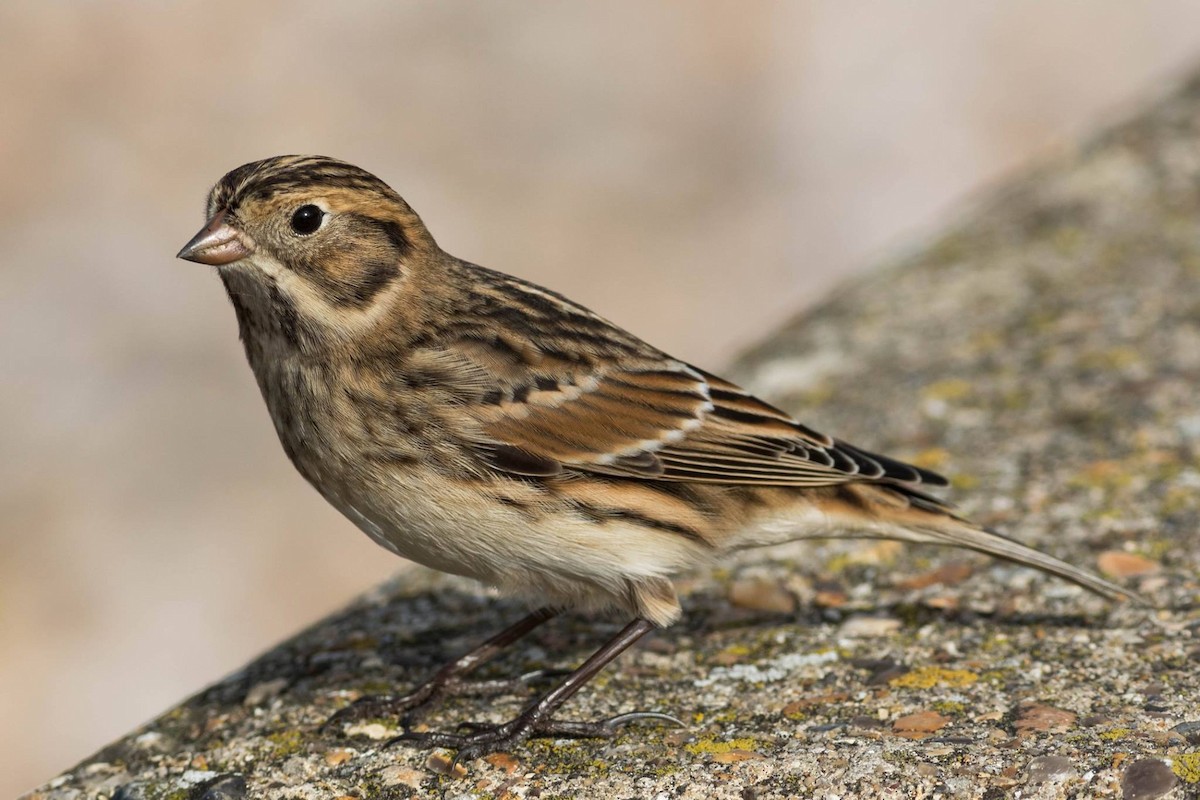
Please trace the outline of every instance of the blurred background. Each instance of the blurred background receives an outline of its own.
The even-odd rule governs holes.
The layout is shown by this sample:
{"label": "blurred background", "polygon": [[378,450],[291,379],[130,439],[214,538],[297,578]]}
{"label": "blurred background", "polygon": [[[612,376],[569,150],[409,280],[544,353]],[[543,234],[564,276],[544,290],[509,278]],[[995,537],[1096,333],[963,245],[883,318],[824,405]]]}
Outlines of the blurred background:
{"label": "blurred background", "polygon": [[295,473],[280,450],[237,340],[233,314],[211,269],[172,258],[201,224],[205,192],[228,168],[275,153],[310,152],[339,156],[374,171],[404,194],[450,252],[558,288],[678,355],[715,369],[846,277],[945,223],[965,197],[1016,166],[1046,155],[1137,100],[1157,93],[1200,55],[1200,6],[1189,0],[967,3],[958,0],[762,2],[360,3],[123,0],[119,2],[7,2],[0,9],[0,605],[0,797],[28,790],[401,567],[331,510]]}

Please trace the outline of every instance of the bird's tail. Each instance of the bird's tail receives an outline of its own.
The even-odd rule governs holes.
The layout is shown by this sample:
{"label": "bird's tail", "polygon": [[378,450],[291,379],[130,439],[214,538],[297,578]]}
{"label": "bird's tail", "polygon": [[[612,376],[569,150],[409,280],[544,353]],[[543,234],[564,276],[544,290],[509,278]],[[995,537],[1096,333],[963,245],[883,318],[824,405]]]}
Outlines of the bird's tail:
{"label": "bird's tail", "polygon": [[1138,595],[1087,570],[1044,553],[997,532],[954,516],[947,515],[941,520],[908,529],[920,535],[919,541],[974,550],[1022,566],[1031,567],[1067,580],[1108,599],[1142,602]]}
{"label": "bird's tail", "polygon": [[972,550],[1019,565],[1034,568],[1072,582],[1103,597],[1145,603],[1137,594],[1113,583],[1084,568],[1065,562],[957,515],[936,499],[923,494],[885,485],[860,484],[842,487],[843,511],[832,515],[834,524],[845,524],[864,536],[956,547]]}

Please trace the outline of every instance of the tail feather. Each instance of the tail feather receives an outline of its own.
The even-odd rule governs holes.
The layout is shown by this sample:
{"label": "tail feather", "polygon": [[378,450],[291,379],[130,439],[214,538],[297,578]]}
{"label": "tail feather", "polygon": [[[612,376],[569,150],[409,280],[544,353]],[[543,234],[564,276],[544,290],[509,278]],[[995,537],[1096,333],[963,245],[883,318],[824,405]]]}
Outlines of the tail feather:
{"label": "tail feather", "polygon": [[842,497],[852,509],[849,515],[860,524],[867,521],[872,536],[969,549],[1019,565],[1034,568],[1067,580],[1108,599],[1133,601],[1145,605],[1146,601],[1135,593],[1105,579],[1088,570],[1063,561],[959,516],[940,500],[907,487],[860,484],[843,488]]}
{"label": "tail feather", "polygon": [[958,518],[946,516],[944,524],[935,526],[923,525],[915,530],[928,536],[929,543],[969,549],[1022,566],[1031,567],[1067,580],[1108,599],[1123,600],[1145,603],[1138,595],[1091,572],[1041,552],[995,531]]}

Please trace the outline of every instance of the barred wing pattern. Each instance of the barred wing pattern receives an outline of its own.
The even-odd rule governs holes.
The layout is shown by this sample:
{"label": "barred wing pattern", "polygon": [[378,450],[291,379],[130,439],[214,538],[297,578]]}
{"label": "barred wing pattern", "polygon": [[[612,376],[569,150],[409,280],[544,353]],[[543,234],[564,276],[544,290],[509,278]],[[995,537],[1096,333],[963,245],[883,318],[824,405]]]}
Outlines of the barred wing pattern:
{"label": "barred wing pattern", "polygon": [[534,377],[531,382],[492,393],[487,404],[477,407],[478,418],[489,441],[480,447],[491,466],[518,474],[553,475],[565,469],[625,477],[675,481],[773,486],[814,487],[861,481],[934,486],[944,485],[946,480],[932,472],[862,450],[820,434],[731,383],[672,359],[642,368],[591,372],[564,385],[547,377]]}
{"label": "barred wing pattern", "polygon": [[480,391],[461,406],[469,425],[482,433],[476,449],[492,468],[514,474],[545,477],[572,471],[649,480],[790,487],[814,487],[866,481],[908,487],[945,485],[946,481],[935,473],[857,448],[813,430],[732,383],[673,358],[558,293],[505,274],[462,262],[473,288],[451,325],[441,331],[441,354],[469,360],[461,367]]}

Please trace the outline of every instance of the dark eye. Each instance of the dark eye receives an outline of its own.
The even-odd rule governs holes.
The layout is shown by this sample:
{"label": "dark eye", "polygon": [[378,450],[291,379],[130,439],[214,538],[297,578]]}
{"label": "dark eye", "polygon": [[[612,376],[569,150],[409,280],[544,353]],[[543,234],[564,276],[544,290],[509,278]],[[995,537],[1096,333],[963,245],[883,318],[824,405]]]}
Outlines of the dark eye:
{"label": "dark eye", "polygon": [[291,219],[291,226],[294,232],[301,235],[311,234],[320,228],[325,213],[317,206],[312,204],[307,204],[298,208],[294,213]]}

